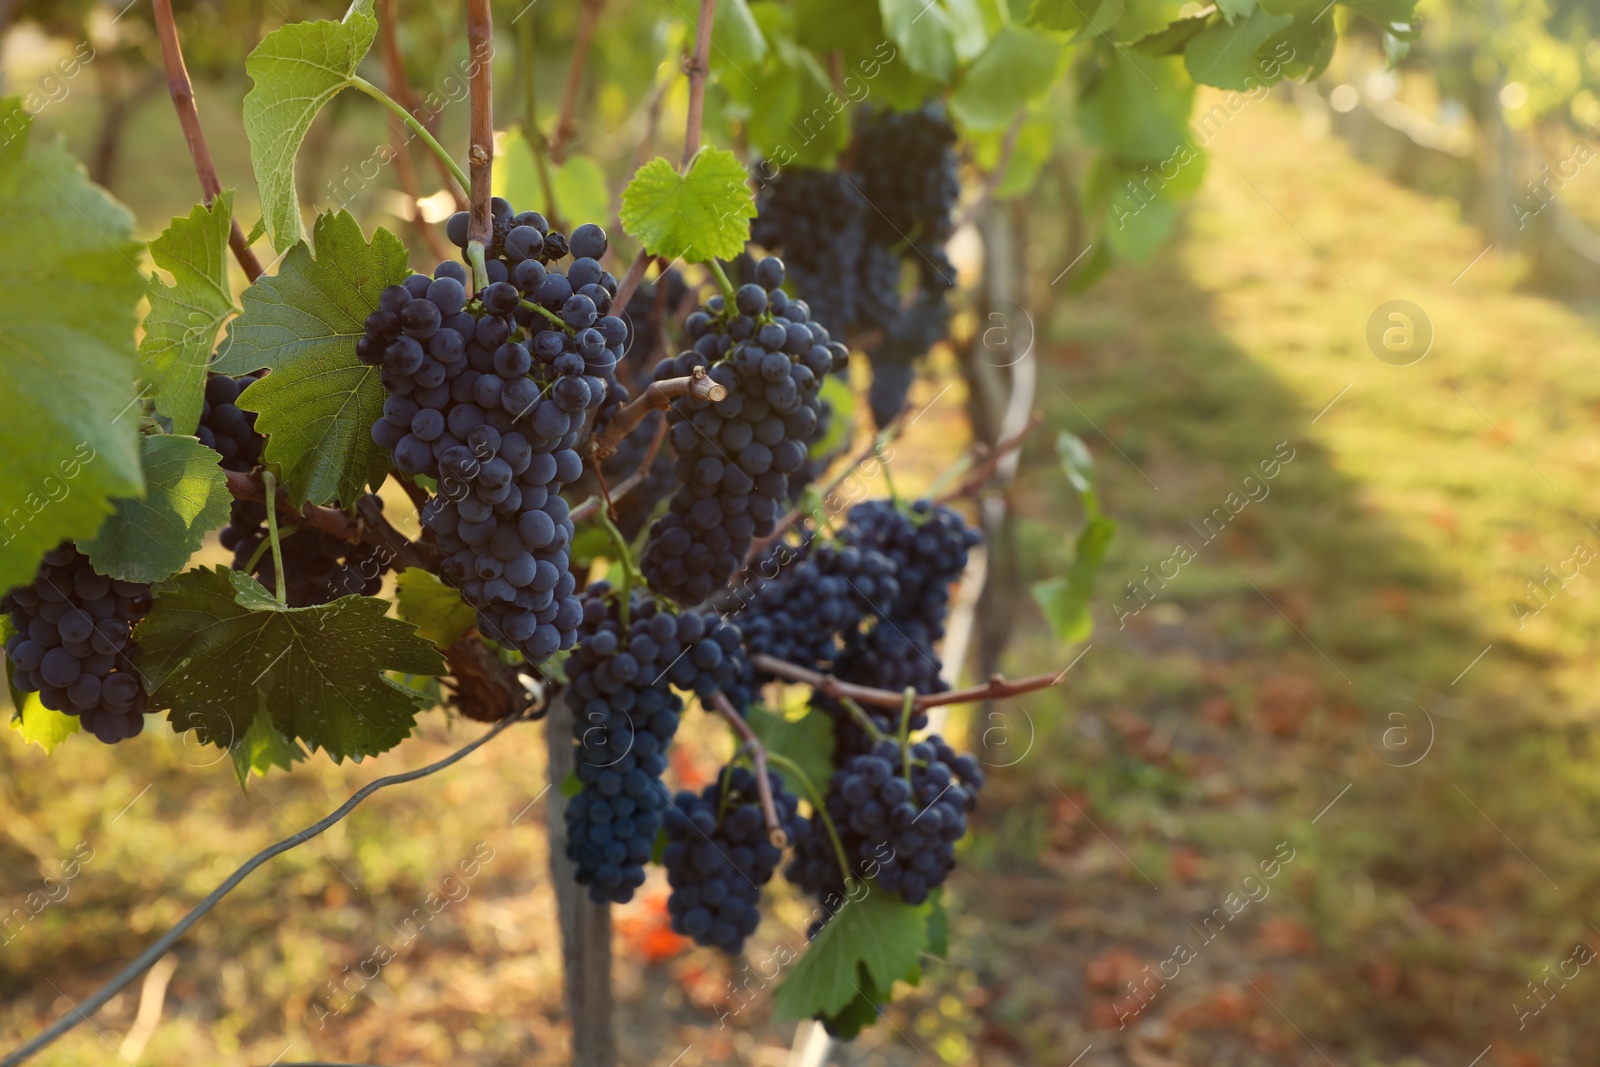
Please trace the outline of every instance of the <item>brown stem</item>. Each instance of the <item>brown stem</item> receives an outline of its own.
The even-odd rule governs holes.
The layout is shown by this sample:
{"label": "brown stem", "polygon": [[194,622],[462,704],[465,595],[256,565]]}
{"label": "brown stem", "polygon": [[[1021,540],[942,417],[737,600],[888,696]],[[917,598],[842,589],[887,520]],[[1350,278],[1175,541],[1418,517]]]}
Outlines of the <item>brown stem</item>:
{"label": "brown stem", "polygon": [[[651,467],[668,432],[668,422],[663,419],[658,425],[651,442],[639,466],[609,492],[609,502],[613,504],[634,490],[648,478]],[[571,510],[569,518],[576,524],[597,514],[602,503],[601,498],[595,495]]]}
{"label": "brown stem", "polygon": [[[209,206],[221,191],[221,184],[200,123],[192,87],[182,54],[170,0],[153,0],[153,12],[165,66],[167,83],[201,186],[205,202]],[[232,221],[229,243],[235,258],[252,284],[263,273],[259,261],[249,246],[244,232],[235,217]]]}
{"label": "brown stem", "polygon": [[[825,503],[844,481],[849,477],[865,462],[891,443],[904,431],[911,409],[909,405],[887,425],[844,467],[820,489],[820,497]],[[807,514],[804,508],[797,506],[784,515],[778,522],[771,533],[754,541],[746,555],[746,567],[779,540]]]}
{"label": "brown stem", "polygon": [[723,693],[717,692],[711,698],[712,708],[727,721],[751,752],[758,793],[770,844],[777,848],[786,848],[789,843],[788,835],[779,824],[768,774],[765,748],[746,722]]}
{"label": "brown stem", "polygon": [[[454,683],[456,706],[465,717],[478,721],[492,722],[520,714],[530,706],[531,702],[526,688],[520,679],[516,668],[502,662],[477,635],[469,632],[445,651],[446,664]],[[547,707],[551,700],[547,694],[545,701]]]}
{"label": "brown stem", "polygon": [[979,195],[957,220],[955,228],[959,228],[976,220],[985,208],[1004,178],[1013,155],[1026,115],[1025,110],[1019,110],[1005,134],[995,165],[985,177]]}
{"label": "brown stem", "polygon": [[[750,663],[759,671],[792,681],[812,686],[818,693],[835,698],[851,698],[859,703],[901,711],[905,698],[902,692],[873,688],[841,681],[834,677],[764,654],[750,656]],[[1066,672],[1031,676],[1011,682],[997,673],[985,685],[938,693],[920,695],[913,701],[913,707],[919,710],[939,706],[1005,698],[1019,695],[1060,684]]]}
{"label": "brown stem", "polygon": [[[424,117],[416,105],[395,30],[398,20],[394,0],[379,0],[378,7],[379,18],[378,29],[390,96],[406,111],[421,120],[431,133],[436,133],[429,117]],[[460,188],[445,163],[431,152],[427,152],[438,168],[445,189],[449,191],[456,203],[457,210],[465,210],[468,205],[466,195]],[[403,127],[399,130],[398,155],[404,157],[411,139]],[[401,173],[404,184],[406,171],[415,172],[406,157],[400,165],[404,168]],[[442,259],[451,257],[433,248],[438,235],[429,240],[430,248]],[[411,186],[407,186],[406,191],[415,200],[413,176]]]}
{"label": "brown stem", "polygon": [[1006,455],[1020,447],[1027,436],[1041,420],[1040,412],[1034,411],[1026,425],[1015,434],[997,443],[992,447],[975,449],[972,460],[976,465],[960,483],[937,497],[936,502],[942,504],[958,499],[973,495],[982,490],[992,479],[1000,463]]}
{"label": "brown stem", "polygon": [[468,233],[469,241],[478,241],[486,248],[493,243],[493,223],[491,211],[491,181],[494,150],[492,107],[492,18],[490,0],[468,0],[468,36],[472,58],[470,82],[471,142],[469,151],[471,212]]}
{"label": "brown stem", "polygon": [[558,165],[564,162],[567,146],[576,127],[574,119],[577,97],[590,43],[605,0],[585,0],[584,12],[579,24],[563,92],[559,116],[550,147],[551,158]]}
{"label": "brown stem", "polygon": [[378,497],[368,494],[357,504],[357,511],[362,523],[362,535],[365,542],[382,548],[399,569],[414,567],[436,572],[441,562],[437,549],[430,543],[412,542],[391,525],[383,514]]}
{"label": "brown stem", "polygon": [[680,168],[687,168],[700,148],[704,106],[705,85],[709,72],[708,62],[715,5],[715,0],[700,0],[695,47],[686,72],[689,83],[689,96],[685,142]]}
{"label": "brown stem", "polygon": [[[280,491],[278,509],[295,517],[297,523],[317,529],[337,539],[355,544],[362,542],[361,527],[344,512],[336,508],[306,505],[297,512],[288,506]],[[228,490],[236,499],[266,503],[265,488],[259,474],[224,470]]]}
{"label": "brown stem", "polygon": [[[411,203],[411,225],[427,246],[437,261],[453,258],[436,228],[426,223],[422,216],[417,176],[408,149],[410,130],[398,118],[390,117],[396,171],[403,191]],[[409,112],[410,93],[403,61],[394,32],[394,0],[379,0],[379,31],[386,71],[389,94]],[[453,181],[448,185],[455,192]]]}
{"label": "brown stem", "polygon": [[645,271],[653,257],[641,248],[618,284],[618,289],[611,302],[614,308],[625,309],[629,300],[643,279]]}
{"label": "brown stem", "polygon": [[640,396],[631,401],[616,413],[603,431],[592,440],[591,452],[596,459],[603,459],[613,453],[621,440],[637,426],[651,410],[666,410],[673,399],[685,396],[715,402],[728,396],[726,388],[708,377],[704,368],[696,367],[691,375],[653,382]]}

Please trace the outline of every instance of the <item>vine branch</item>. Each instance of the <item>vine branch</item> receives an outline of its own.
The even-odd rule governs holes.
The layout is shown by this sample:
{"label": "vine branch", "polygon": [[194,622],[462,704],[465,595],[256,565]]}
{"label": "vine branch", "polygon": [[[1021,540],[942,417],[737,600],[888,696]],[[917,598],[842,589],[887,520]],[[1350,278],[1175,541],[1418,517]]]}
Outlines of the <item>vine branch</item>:
{"label": "vine branch", "polygon": [[641,248],[618,283],[618,289],[612,300],[612,307],[625,309],[630,299],[642,281],[649,263],[653,257]]}
{"label": "vine branch", "polygon": [[728,396],[726,388],[709,378],[704,368],[696,367],[691,375],[661,380],[654,382],[615,414],[602,432],[592,439],[590,450],[595,459],[603,459],[613,453],[623,438],[635,428],[651,410],[666,410],[673,399],[685,396],[715,402]]}
{"label": "vine branch", "polygon": [[[170,0],[153,0],[153,13],[162,52],[168,88],[198,176],[206,205],[210,206],[222,188],[218,174],[201,126],[192,86],[183,57]],[[231,222],[229,243],[235,258],[251,284],[263,273],[259,260],[250,248],[245,234],[235,217]]]}
{"label": "vine branch", "polygon": [[[758,670],[787,680],[809,685],[821,694],[838,699],[849,698],[859,703],[899,711],[905,707],[905,693],[875,688],[842,681],[832,676],[765,654],[750,656],[750,663]],[[999,674],[993,675],[986,684],[959,690],[917,695],[911,705],[918,710],[940,706],[1012,697],[1060,684],[1065,673],[1037,675],[1012,681]]]}
{"label": "vine branch", "polygon": [[[344,512],[335,508],[307,504],[296,513],[287,507],[280,497],[279,508],[295,514],[302,525],[309,526],[340,540],[355,544],[362,542],[361,527]],[[223,470],[228,490],[236,499],[266,503],[268,498],[265,486],[260,474],[227,470]]]}
{"label": "vine branch", "polygon": [[166,933],[93,994],[36,1037],[0,1062],[0,1067],[15,1067],[58,1039],[107,1003],[110,999],[137,979],[173,947],[188,929],[209,912],[246,877],[269,860],[319,835],[349,815],[366,798],[382,788],[423,778],[453,765],[526,716],[518,716],[501,721],[476,739],[440,760],[419,769],[376,779],[355,792],[343,805],[315,824],[262,850],[245,862]]}
{"label": "vine branch", "polygon": [[689,95],[685,143],[680,168],[686,170],[700,148],[704,107],[705,86],[709,73],[709,53],[716,0],[700,0],[695,47],[686,69],[689,85]]}
{"label": "vine branch", "polygon": [[[390,94],[405,112],[415,117],[418,109],[411,91],[409,80],[394,28],[398,20],[394,0],[379,0],[379,34]],[[435,155],[434,159],[444,185],[455,201],[457,210],[467,209],[468,201],[457,179],[444,160]],[[408,156],[401,172],[403,182],[406,172],[412,172]],[[404,155],[406,144],[400,144],[400,154]]]}
{"label": "vine branch", "polygon": [[778,821],[768,773],[765,748],[744,719],[733,706],[725,694],[718,692],[711,697],[712,708],[726,720],[750,751],[756,779],[758,794],[769,841],[775,848],[786,848],[789,843],[788,836]]}
{"label": "vine branch", "polygon": [[550,154],[552,161],[559,165],[564,162],[569,141],[576,128],[574,117],[578,93],[589,47],[605,0],[585,0],[584,11],[578,27],[569,67],[564,85],[559,115],[553,137],[550,143]]}
{"label": "vine branch", "polygon": [[[614,503],[634,490],[648,478],[650,469],[668,432],[667,422],[663,419],[658,425],[651,442],[639,466],[610,491],[608,503]],[[593,517],[598,514],[603,502],[601,496],[593,496],[571,510],[570,517],[575,524]]]}
{"label": "vine branch", "polygon": [[490,0],[468,0],[468,36],[472,62],[470,83],[471,141],[469,152],[470,186],[469,246],[478,246],[472,252],[476,286],[480,292],[486,286],[487,277],[481,266],[482,250],[493,244],[493,221],[491,211],[491,181],[494,150],[492,107],[492,19]]}
{"label": "vine branch", "polygon": [[981,446],[970,452],[964,463],[972,469],[958,484],[936,496],[936,503],[942,504],[973,495],[980,491],[989,483],[1005,456],[1021,447],[1026,437],[1040,423],[1042,415],[1034,410],[1025,426],[1021,430],[989,447]]}

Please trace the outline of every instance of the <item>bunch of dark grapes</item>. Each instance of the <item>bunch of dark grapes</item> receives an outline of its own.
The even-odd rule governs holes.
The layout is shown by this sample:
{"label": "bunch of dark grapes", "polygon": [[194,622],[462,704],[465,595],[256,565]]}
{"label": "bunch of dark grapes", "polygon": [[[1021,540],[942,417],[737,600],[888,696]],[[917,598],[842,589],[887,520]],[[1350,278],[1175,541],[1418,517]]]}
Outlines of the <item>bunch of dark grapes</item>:
{"label": "bunch of dark grapes", "polygon": [[949,333],[950,310],[943,295],[924,288],[917,295],[909,308],[895,316],[885,327],[881,340],[871,354],[872,379],[869,387],[868,400],[875,423],[881,427],[891,421],[905,408],[910,389],[915,377],[915,363]]}
{"label": "bunch of dark grapes", "polygon": [[867,217],[872,209],[857,187],[857,179],[849,173],[794,166],[783,168],[776,178],[762,186],[757,199],[758,214],[752,226],[752,240],[771,251],[781,251],[793,288],[817,308],[817,320],[839,337],[858,323],[859,271],[867,245]]}
{"label": "bunch of dark grapes", "polygon": [[4,647],[12,667],[11,682],[21,692],[38,692],[45,708],[79,716],[83,727],[103,742],[112,743],[137,735],[142,730],[148,702],[141,680],[126,655],[133,626],[149,612],[152,602],[149,584],[113,580],[98,573],[72,543],[65,542],[45,555],[31,584],[12,588],[0,602],[0,610],[8,611],[14,632]]}
{"label": "bunch of dark grapes", "polygon": [[625,626],[619,600],[606,582],[593,583],[582,600],[580,638],[565,666],[570,684],[565,696],[573,712],[573,733],[576,744],[576,776],[584,787],[566,808],[567,854],[576,866],[576,881],[589,886],[593,900],[625,903],[644,879],[644,869],[670,798],[659,778],[667,766],[666,750],[678,726],[683,704],[674,687],[704,698],[736,682],[743,671],[739,630],[711,614],[671,613],[644,595],[630,596]]}
{"label": "bunch of dark grapes", "polygon": [[[312,528],[298,528],[284,537],[280,524],[280,550],[284,560],[287,606],[300,607],[324,604],[347,595],[373,596],[382,589],[382,576],[392,563],[392,554],[379,546],[349,543]],[[253,501],[234,500],[229,524],[220,535],[221,546],[234,551],[233,568],[251,573],[270,591],[276,587],[276,566],[270,547],[264,547],[269,536],[265,504]]]}
{"label": "bunch of dark grapes", "polygon": [[237,378],[215,373],[207,373],[202,410],[196,434],[201,443],[218,452],[221,457],[220,465],[226,470],[250,472],[260,465],[265,438],[254,430],[257,413],[239,408],[236,403],[241,392],[258,379],[261,375],[247,375]]}
{"label": "bunch of dark grapes", "polygon": [[[871,878],[877,888],[894,894],[910,905],[922,904],[929,892],[943,884],[955,861],[955,844],[967,831],[967,815],[973,810],[985,777],[972,755],[957,755],[937,734],[909,745],[909,773],[900,748],[894,741],[880,741],[867,752],[847,758],[831,778],[823,801],[854,877]],[[815,895],[832,911],[842,902],[846,881],[820,811],[785,874],[789,879]]]}
{"label": "bunch of dark grapes", "polygon": [[[895,584],[893,593],[871,601],[870,619],[856,631],[845,634],[831,671],[842,680],[897,692],[909,687],[924,694],[947,690],[938,645],[944,635],[950,587],[964,572],[970,549],[982,539],[978,530],[967,527],[960,514],[945,506],[921,500],[905,511],[889,500],[872,500],[851,508],[838,540],[861,551],[881,553],[892,565]],[[842,754],[862,753],[871,748],[871,738],[839,703],[819,694],[812,702],[834,718],[837,751]],[[884,732],[893,733],[899,724],[897,716],[882,709],[866,709]],[[912,716],[911,729],[925,729],[927,716],[919,711]]]}
{"label": "bunch of dark grapes", "polygon": [[[755,774],[742,767],[728,767],[699,795],[686,791],[680,792],[665,817],[667,844],[661,857],[672,888],[667,904],[673,931],[736,956],[759,923],[758,905],[761,887],[769,882],[782,858],[782,850],[770,841],[760,804]],[[779,827],[789,842],[799,844],[809,835],[810,825],[799,816],[797,798],[784,791],[778,774],[767,772]]]}
{"label": "bunch of dark grapes", "polygon": [[958,138],[942,104],[934,101],[917,110],[902,112],[868,106],[859,112],[855,134],[855,166],[860,176],[861,192],[875,209],[867,217],[867,225],[873,239],[887,246],[908,240],[941,245],[952,233],[952,217],[960,192],[959,166],[954,147]]}
{"label": "bunch of dark grapes", "polygon": [[762,653],[816,670],[831,671],[848,641],[855,638],[864,620],[872,615],[874,604],[892,603],[900,598],[895,563],[876,549],[813,540],[798,548],[779,544],[752,567],[752,581],[745,587],[737,618],[750,654]]}
{"label": "bunch of dark grapes", "polygon": [[675,401],[669,413],[679,486],[665,515],[654,523],[641,565],[653,588],[683,603],[697,605],[726,584],[743,561],[754,538],[770,532],[794,495],[811,444],[822,431],[820,389],[824,375],[845,369],[849,351],[831,339],[827,329],[813,320],[806,302],[788,299],[781,288],[785,264],[770,256],[757,266],[757,282],[741,286],[730,309],[719,294],[687,319],[686,328],[695,348],[659,363],[654,376],[659,380],[683,376],[703,367],[729,394],[717,402],[688,397]]}
{"label": "bunch of dark grapes", "polygon": [[[391,565],[392,556],[379,547],[349,544],[314,528],[299,528],[279,539],[286,572],[287,602],[292,608],[322,604],[347,595],[374,595],[381,589],[382,575]],[[220,466],[227,470],[250,472],[259,467],[266,438],[255,431],[256,413],[237,407],[237,398],[261,375],[231,376],[209,373],[197,437],[220,454]],[[262,548],[269,536],[264,503],[236,500],[232,503],[229,525],[221,531],[221,546],[234,552],[233,568],[253,573],[267,589],[275,588],[275,566],[270,550]]]}
{"label": "bunch of dark grapes", "polygon": [[[614,371],[628,332],[622,319],[608,314],[617,282],[599,263],[607,248],[603,229],[587,223],[568,236],[551,230],[538,212],[513,213],[510,204],[496,197],[494,257],[487,264],[491,284],[469,302],[463,265],[443,262],[432,277],[417,274],[385,290],[356,348],[361,360],[384,368],[382,378],[390,395],[372,433],[403,474],[435,478],[440,492],[423,508],[422,519],[444,556],[440,574],[476,610],[479,631],[538,663],[573,644],[583,611],[567,564],[573,527],[561,489],[579,479],[583,467],[575,447],[592,414],[615,386]],[[447,227],[452,239],[464,244],[465,228],[458,214]],[[549,265],[570,253],[575,257],[564,273]]]}

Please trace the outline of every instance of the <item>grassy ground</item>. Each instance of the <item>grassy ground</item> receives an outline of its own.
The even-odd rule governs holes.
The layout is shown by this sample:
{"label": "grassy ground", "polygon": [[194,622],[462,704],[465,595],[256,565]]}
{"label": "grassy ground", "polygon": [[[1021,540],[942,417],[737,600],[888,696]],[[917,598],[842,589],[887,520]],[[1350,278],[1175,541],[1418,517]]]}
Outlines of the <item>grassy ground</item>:
{"label": "grassy ground", "polygon": [[[1181,238],[1153,267],[1120,270],[1087,298],[1063,298],[1049,282],[1076,252],[1039,237],[1038,306],[1048,309],[1039,378],[1047,423],[1080,431],[1096,450],[1106,507],[1121,523],[1091,645],[1062,688],[1003,708],[968,730],[993,766],[977,836],[952,889],[952,952],[841,1063],[1050,1063],[1117,1064],[1441,1064],[1550,1065],[1583,1063],[1598,1028],[1583,1009],[1597,980],[1573,946],[1600,943],[1591,834],[1596,805],[1591,656],[1600,614],[1590,593],[1600,388],[1579,362],[1595,349],[1595,318],[1522,289],[1519,272],[1440,205],[1386,184],[1275,103],[1256,103],[1216,136],[1211,175]],[[160,1021],[136,1062],[248,1064],[323,1058],[395,1063],[564,1063],[567,1050],[543,826],[542,740],[527,728],[422,784],[381,793],[316,844],[274,861],[184,939]],[[0,945],[0,1042],[7,1047],[83,997],[253,851],[326,813],[364,780],[438,757],[476,732],[432,716],[419,738],[376,765],[308,768],[240,794],[226,769],[157,732],[111,751],[76,739],[51,760],[13,740],[0,747],[0,900],[16,906],[78,856],[67,891]],[[662,929],[660,884],[617,916],[623,1062],[782,1064],[792,1028],[770,1022],[766,991],[732,996],[742,974],[707,951],[686,950]],[[1040,434],[1017,494],[1031,571],[1055,572],[1078,516]],[[1366,345],[1372,310],[1394,298],[1419,304],[1436,334],[1426,358],[1406,368],[1379,362]],[[140,997],[131,990],[39,1060],[47,1064],[111,1063],[135,1023]],[[954,396],[944,397],[903,449],[926,475],[954,450]],[[1030,609],[1016,669],[1062,663]],[[792,937],[799,903],[780,899],[760,941]],[[381,945],[397,957],[370,983],[351,978]],[[161,190],[130,191],[147,223]]]}

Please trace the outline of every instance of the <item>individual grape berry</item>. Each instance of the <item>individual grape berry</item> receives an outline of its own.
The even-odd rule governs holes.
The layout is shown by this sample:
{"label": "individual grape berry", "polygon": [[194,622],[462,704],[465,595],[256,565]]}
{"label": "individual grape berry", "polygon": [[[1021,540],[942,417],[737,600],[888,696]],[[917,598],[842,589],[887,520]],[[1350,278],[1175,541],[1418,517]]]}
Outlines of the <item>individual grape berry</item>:
{"label": "individual grape berry", "polygon": [[[770,840],[760,804],[756,775],[742,767],[727,767],[700,795],[681,791],[665,814],[666,845],[661,858],[672,888],[667,904],[673,930],[703,945],[716,947],[735,956],[759,923],[759,892],[771,879],[784,853]],[[784,790],[778,774],[767,772],[779,827],[789,843],[798,843],[809,837],[810,825],[798,814],[798,800]]]}
{"label": "individual grape berry", "polygon": [[143,685],[126,653],[132,626],[144,618],[153,604],[149,584],[112,580],[94,570],[87,557],[68,541],[45,554],[31,584],[14,587],[0,601],[0,609],[8,613],[14,632],[5,645],[12,684],[23,693],[37,692],[45,708],[79,716],[84,729],[109,744],[140,734],[149,709]]}

